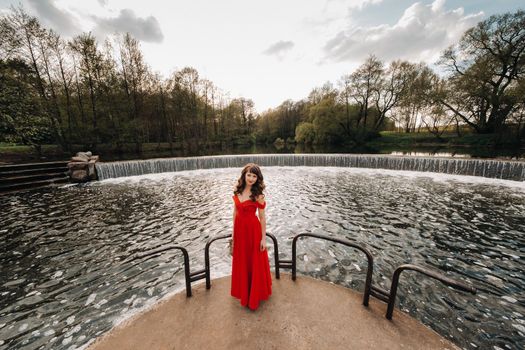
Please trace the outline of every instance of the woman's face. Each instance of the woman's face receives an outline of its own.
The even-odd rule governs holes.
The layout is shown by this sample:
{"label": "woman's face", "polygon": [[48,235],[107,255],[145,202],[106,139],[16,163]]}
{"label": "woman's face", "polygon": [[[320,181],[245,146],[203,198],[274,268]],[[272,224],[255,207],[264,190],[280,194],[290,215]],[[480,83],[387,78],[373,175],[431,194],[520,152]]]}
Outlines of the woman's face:
{"label": "woman's face", "polygon": [[257,180],[257,175],[250,172],[247,172],[245,176],[245,180],[247,185],[251,186],[255,184]]}

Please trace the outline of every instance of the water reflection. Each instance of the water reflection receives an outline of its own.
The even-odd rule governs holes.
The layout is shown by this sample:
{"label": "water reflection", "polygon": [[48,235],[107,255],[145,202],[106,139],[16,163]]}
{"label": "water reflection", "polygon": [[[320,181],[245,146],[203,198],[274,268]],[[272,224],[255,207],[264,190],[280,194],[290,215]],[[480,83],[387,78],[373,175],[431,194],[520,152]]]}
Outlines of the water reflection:
{"label": "water reflection", "polygon": [[[159,257],[132,262],[127,259],[136,252],[177,243],[189,249],[192,270],[203,268],[203,247],[210,237],[231,232],[231,191],[239,169],[215,169],[115,179],[84,186],[33,190],[0,197],[1,242],[0,247],[0,349],[27,348],[66,349],[83,345],[112,327],[114,322],[153,303],[169,293],[184,287],[181,255],[175,252]],[[479,178],[347,168],[270,167],[263,169],[268,188],[267,201],[268,231],[279,237],[281,258],[291,257],[291,237],[300,231],[338,236],[363,244],[373,252],[376,265],[373,283],[388,289],[394,267],[404,263],[423,264],[475,285],[479,292],[474,296],[453,291],[435,282],[411,273],[402,275],[398,306],[464,348],[519,348],[525,333],[524,273],[525,189],[521,183]],[[367,262],[354,251],[316,239],[305,239],[298,242],[299,272],[361,290]],[[225,245],[218,244],[211,249],[212,278],[230,274],[231,261]]]}

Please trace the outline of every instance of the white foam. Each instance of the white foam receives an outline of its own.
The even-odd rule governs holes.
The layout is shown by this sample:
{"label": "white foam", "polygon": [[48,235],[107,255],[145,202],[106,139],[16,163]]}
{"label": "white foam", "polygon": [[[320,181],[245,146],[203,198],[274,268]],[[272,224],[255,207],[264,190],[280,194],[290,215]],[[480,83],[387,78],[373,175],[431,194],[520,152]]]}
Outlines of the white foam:
{"label": "white foam", "polygon": [[428,172],[410,171],[385,169],[367,168],[356,168],[334,167],[324,167],[320,168],[314,167],[304,167],[301,166],[292,168],[299,168],[302,172],[309,169],[323,169],[323,175],[329,173],[336,174],[340,171],[366,175],[392,175],[414,179],[417,178],[429,178],[437,182],[456,182],[474,184],[484,184],[517,188],[521,189],[525,191],[525,182],[521,181],[506,180],[482,177],[478,176],[460,175],[441,173]]}
{"label": "white foam", "polygon": [[71,316],[66,319],[66,323],[69,325],[70,325],[74,322],[75,318],[74,314],[73,316]]}
{"label": "white foam", "polygon": [[93,294],[90,294],[85,304],[85,306],[89,305],[91,303],[95,300],[97,294],[95,293],[91,293]]}
{"label": "white foam", "polygon": [[502,299],[504,299],[509,302],[512,303],[516,303],[517,301],[516,299],[509,296],[503,296]]}
{"label": "white foam", "polygon": [[[498,179],[475,176],[428,172],[398,170],[394,170],[377,168],[326,167],[300,166],[268,166],[260,168],[264,174],[264,169],[274,169],[279,171],[284,170],[294,173],[295,172],[302,174],[306,172],[315,173],[321,173],[323,176],[328,175],[336,175],[342,172],[346,172],[354,174],[380,176],[389,175],[414,179],[419,178],[429,178],[437,182],[455,182],[473,184],[482,184],[507,187],[519,189],[525,192],[525,181],[518,181]],[[149,180],[155,182],[160,182],[171,179],[178,176],[189,176],[194,177],[195,175],[213,173],[234,173],[237,175],[237,168],[216,168],[212,169],[207,169],[189,170],[174,172],[169,172],[114,178],[107,179],[90,183],[90,185],[102,185],[127,183],[131,184],[140,182],[142,180]]]}
{"label": "white foam", "polygon": [[95,304],[94,307],[94,308],[99,309],[100,307],[108,302],[106,299],[102,299],[102,300]]}
{"label": "white foam", "polygon": [[53,329],[49,329],[51,330],[48,330],[44,332],[44,336],[50,336],[54,334],[55,334],[55,330]]}
{"label": "white foam", "polygon": [[523,333],[525,333],[525,327],[521,325],[517,324],[512,324],[513,327],[517,329]]}

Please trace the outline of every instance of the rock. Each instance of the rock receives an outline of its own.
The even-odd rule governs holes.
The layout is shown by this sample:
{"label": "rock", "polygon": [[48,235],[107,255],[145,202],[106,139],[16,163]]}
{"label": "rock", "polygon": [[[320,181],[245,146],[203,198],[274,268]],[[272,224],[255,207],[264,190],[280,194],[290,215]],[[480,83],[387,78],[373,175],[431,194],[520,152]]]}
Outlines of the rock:
{"label": "rock", "polygon": [[75,156],[71,158],[71,161],[74,162],[88,162],[89,160],[89,158]]}
{"label": "rock", "polygon": [[84,169],[86,168],[88,163],[86,162],[69,162],[68,165],[68,167],[70,171],[75,170]]}
{"label": "rock", "polygon": [[88,175],[89,179],[94,180],[96,179],[96,171],[95,164],[94,160],[93,162],[90,161],[88,165]]}
{"label": "rock", "polygon": [[89,161],[91,154],[87,155],[89,154],[85,152],[78,152],[74,158],[73,156],[73,159],[78,158],[76,159],[81,159],[81,161]]}
{"label": "rock", "polygon": [[74,182],[87,182],[89,179],[88,172],[85,170],[73,170],[72,172],[71,170],[70,179]]}
{"label": "rock", "polygon": [[95,163],[99,160],[99,155],[93,156],[91,151],[86,152],[79,152],[71,158],[71,160],[68,164],[70,180],[73,182],[86,182],[92,180],[96,180],[97,178]]}

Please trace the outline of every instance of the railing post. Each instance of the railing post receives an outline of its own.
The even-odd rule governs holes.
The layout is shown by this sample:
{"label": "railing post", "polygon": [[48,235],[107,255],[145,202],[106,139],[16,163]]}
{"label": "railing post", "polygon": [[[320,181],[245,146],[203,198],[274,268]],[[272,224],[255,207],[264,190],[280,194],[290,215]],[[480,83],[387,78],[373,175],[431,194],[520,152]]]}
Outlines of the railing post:
{"label": "railing post", "polygon": [[280,267],[279,254],[278,243],[277,239],[273,234],[267,233],[265,234],[270,237],[272,239],[274,246],[274,253],[275,269],[275,273],[276,279],[280,279]]}
{"label": "railing post", "polygon": [[296,280],[297,261],[296,263],[297,250],[296,246],[297,244],[297,240],[301,237],[312,237],[331,241],[337,243],[352,247],[361,251],[366,255],[368,264],[367,271],[363,301],[363,305],[368,306],[369,302],[369,298],[371,293],[371,288],[373,269],[373,258],[371,254],[368,250],[361,246],[353,243],[347,240],[317,234],[309,233],[302,233],[294,236],[292,243],[292,259],[291,263],[292,269],[292,280]]}
{"label": "railing post", "polygon": [[208,240],[205,247],[205,271],[206,285],[206,289],[210,289],[211,287],[211,280],[210,261],[209,250],[212,243],[217,240],[232,237],[232,235],[230,234],[226,234],[221,236],[215,237]]}
{"label": "railing post", "polygon": [[400,275],[404,270],[410,270],[414,271],[419,272],[425,275],[438,280],[445,284],[454,288],[460,290],[476,294],[476,289],[468,285],[464,284],[460,282],[447,277],[435,271],[430,270],[416,265],[406,264],[400,266],[395,270],[393,274],[392,281],[389,298],[388,299],[388,305],[386,314],[386,318],[390,320],[392,319],[397,291]]}
{"label": "railing post", "polygon": [[157,255],[163,252],[176,249],[181,250],[183,254],[184,264],[185,284],[187,297],[192,297],[191,282],[191,278],[192,274],[190,272],[190,268],[189,255],[187,251],[184,247],[178,246],[169,246],[167,247],[163,247],[142,253],[135,254],[128,259],[128,261],[132,261],[144,258],[145,257]]}

